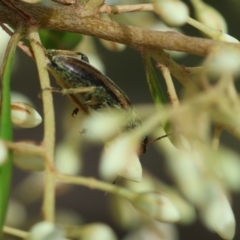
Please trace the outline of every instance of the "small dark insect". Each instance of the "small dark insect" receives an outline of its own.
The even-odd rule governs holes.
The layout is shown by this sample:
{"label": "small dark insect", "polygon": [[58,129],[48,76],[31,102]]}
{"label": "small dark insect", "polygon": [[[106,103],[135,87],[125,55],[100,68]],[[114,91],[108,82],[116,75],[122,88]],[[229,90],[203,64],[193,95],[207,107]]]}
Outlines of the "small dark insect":
{"label": "small dark insect", "polygon": [[[64,89],[68,90],[68,95],[78,107],[78,108],[74,110],[73,114],[77,113],[79,108],[87,114],[89,114],[89,108],[98,111],[103,109],[118,110],[126,112],[129,116],[129,119],[125,125],[121,127],[120,131],[122,132],[131,130],[141,125],[141,121],[138,117],[133,108],[127,95],[109,78],[91,65],[90,65],[87,56],[79,52],[62,51],[54,50],[47,50],[47,55],[50,61],[47,67],[56,79],[58,84]],[[149,142],[147,135],[143,140],[139,150],[139,155],[146,152],[146,148]]]}

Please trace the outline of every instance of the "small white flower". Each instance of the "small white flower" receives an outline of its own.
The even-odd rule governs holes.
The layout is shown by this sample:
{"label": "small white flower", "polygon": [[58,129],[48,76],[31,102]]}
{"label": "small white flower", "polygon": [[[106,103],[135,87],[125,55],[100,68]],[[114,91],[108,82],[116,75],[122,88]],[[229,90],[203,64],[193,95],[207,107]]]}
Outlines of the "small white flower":
{"label": "small white flower", "polygon": [[207,227],[215,231],[224,239],[233,239],[235,232],[236,225],[235,218],[228,200],[227,198],[220,187],[214,182],[209,182],[208,185],[208,196],[206,200],[201,207],[199,212],[200,212],[203,218],[203,220]]}
{"label": "small white flower", "polygon": [[204,179],[204,173],[199,164],[202,162],[202,157],[196,150],[189,151],[181,149],[182,150],[177,150],[168,152],[168,160],[169,168],[177,184],[186,197],[194,203],[197,204],[203,201],[205,189],[206,185]]}
{"label": "small white flower", "polygon": [[225,20],[221,14],[215,9],[202,1],[192,1],[194,9],[195,9],[196,19],[200,22],[211,28],[218,30],[220,30],[223,32],[227,32],[227,24]]}
{"label": "small white flower", "polygon": [[171,199],[171,201],[175,206],[178,210],[181,218],[179,221],[180,223],[187,224],[192,223],[196,218],[196,212],[194,207],[186,200],[180,196],[176,189],[170,187],[165,185],[161,180],[157,179],[150,174],[145,172],[142,173],[144,173],[143,178],[140,184],[136,182],[130,181],[125,181],[125,184],[127,188],[134,192],[141,192],[158,191],[165,194],[167,196]]}
{"label": "small white flower", "polygon": [[136,153],[132,153],[134,154],[130,157],[129,156],[129,160],[123,170],[119,172],[119,175],[123,177],[132,181],[141,182],[142,178],[142,168],[138,155]]}
{"label": "small white flower", "polygon": [[36,224],[31,228],[30,233],[28,239],[29,240],[62,240],[64,237],[64,231],[60,228],[56,226],[52,223],[48,222],[41,222]]}
{"label": "small white flower", "polygon": [[137,227],[141,222],[141,216],[140,216],[138,211],[135,209],[130,201],[124,198],[122,198],[116,195],[111,195],[110,197],[110,201],[111,209],[110,207],[111,213],[111,214],[114,219],[121,228],[122,229],[132,229]]}
{"label": "small white flower", "polygon": [[240,189],[240,160],[239,162],[240,157],[239,155],[232,151],[228,149],[223,149],[225,150],[219,151],[217,164],[215,169],[219,170],[217,172],[220,177],[229,188],[234,191],[239,191]]}
{"label": "small white flower", "polygon": [[238,52],[233,49],[229,48],[225,48],[221,49],[217,49],[217,51],[213,52],[207,59],[205,63],[205,67],[207,72],[210,76],[218,76],[224,74],[231,74],[236,75],[240,73],[240,56]]}
{"label": "small white flower", "polygon": [[26,221],[27,217],[27,212],[25,206],[21,203],[20,202],[13,199],[12,198],[9,202],[8,210],[7,211],[6,224],[11,226],[14,227],[22,227],[24,222]]}
{"label": "small white flower", "polygon": [[155,192],[142,192],[144,193],[139,193],[131,200],[134,206],[134,207],[155,220],[163,222],[175,222],[180,220],[180,215],[177,209],[169,199],[165,196],[159,193]]}
{"label": "small white flower", "polygon": [[113,231],[108,225],[100,223],[92,223],[94,224],[89,224],[82,227],[80,233],[81,231],[81,240],[117,240],[117,236],[116,235]]}
{"label": "small white flower", "polygon": [[82,126],[80,126],[84,129],[86,129],[86,133],[83,135],[88,139],[94,141],[104,141],[108,140],[118,133],[120,128],[120,127],[124,125],[126,121],[126,114],[121,112],[112,112],[100,111],[98,112],[94,111],[96,112],[91,112],[90,116],[87,117],[84,121]]}
{"label": "small white flower", "polygon": [[42,122],[42,119],[38,112],[33,108],[30,104],[22,102],[13,102],[15,103],[11,103],[11,112],[12,122],[16,125],[23,128],[30,128],[34,127],[38,125]]}
{"label": "small white flower", "polygon": [[[24,205],[28,205],[33,203],[41,199],[43,193],[44,187],[44,174],[40,172],[41,173],[33,172],[35,173],[28,174],[26,178],[18,184],[16,188],[15,189],[15,195]],[[28,193],[32,192],[31,193],[31,194]]]}
{"label": "small white flower", "polygon": [[2,61],[4,57],[5,48],[7,47],[8,42],[10,38],[10,37],[1,27],[0,29],[0,44],[1,48],[0,53],[0,66],[2,63]]}
{"label": "small white flower", "polygon": [[185,24],[187,20],[189,15],[189,11],[187,5],[184,3],[180,1],[170,0],[155,0],[154,5],[154,9],[155,11],[160,17],[164,22],[167,25],[171,27],[176,27],[181,26]]}
{"label": "small white flower", "polygon": [[123,134],[116,139],[110,142],[105,148],[101,158],[100,167],[100,175],[105,179],[110,181],[115,180],[118,175],[121,175],[130,179],[134,181],[140,181],[142,177],[142,170],[136,153],[137,151],[138,139],[131,134]]}
{"label": "small white flower", "polygon": [[0,165],[4,163],[7,159],[8,150],[7,149],[3,142],[0,140]]}
{"label": "small white flower", "polygon": [[170,240],[176,240],[178,239],[178,235],[176,227],[172,224],[164,223],[153,221],[150,222],[141,226],[136,229],[136,227],[134,230],[127,234],[127,235],[123,240]]}
{"label": "small white flower", "polygon": [[17,102],[21,102],[28,103],[26,104],[32,105],[32,101],[25,95],[19,92],[13,91],[11,91],[11,101],[12,103]]}
{"label": "small white flower", "polygon": [[58,144],[56,150],[56,167],[60,173],[72,175],[75,175],[79,173],[81,168],[82,163],[81,158],[72,145],[68,144]]}
{"label": "small white flower", "polygon": [[[13,157],[13,161],[16,166],[26,171],[43,171],[45,168],[45,164],[44,157],[40,154],[39,153],[37,154],[33,152],[32,153],[21,151],[22,152],[16,151],[14,151]],[[29,148],[34,147],[36,146],[34,142],[18,142],[19,146],[20,145],[20,143],[23,148],[25,147]]]}

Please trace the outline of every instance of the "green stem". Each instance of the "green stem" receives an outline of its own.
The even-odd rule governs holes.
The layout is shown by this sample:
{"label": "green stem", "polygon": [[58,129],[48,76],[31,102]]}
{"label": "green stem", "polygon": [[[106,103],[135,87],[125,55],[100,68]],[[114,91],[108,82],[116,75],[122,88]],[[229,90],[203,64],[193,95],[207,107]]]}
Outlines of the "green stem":
{"label": "green stem", "polygon": [[[2,84],[1,100],[0,105],[1,103],[0,127],[0,138],[8,141],[12,140],[11,110],[10,85],[10,79],[13,61],[17,45],[21,37],[22,27],[19,27],[15,32],[11,38],[9,42],[6,50],[3,64],[1,70],[1,86]],[[10,150],[9,151],[8,158],[4,164],[0,166],[0,237],[1,239],[2,231],[5,219],[7,209],[9,197],[11,183],[12,167],[12,154]]]}

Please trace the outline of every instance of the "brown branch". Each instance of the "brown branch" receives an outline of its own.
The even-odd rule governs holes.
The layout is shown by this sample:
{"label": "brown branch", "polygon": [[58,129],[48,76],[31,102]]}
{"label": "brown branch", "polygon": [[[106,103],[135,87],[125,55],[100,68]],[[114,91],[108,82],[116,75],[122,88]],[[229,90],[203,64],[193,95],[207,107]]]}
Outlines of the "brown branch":
{"label": "brown branch", "polygon": [[[28,46],[26,46],[24,42],[20,41],[19,40],[18,46],[22,51],[26,53],[29,57],[34,58],[34,57],[31,51]],[[0,28],[1,26],[3,30],[10,36],[14,35],[13,34],[13,33],[9,28],[4,25],[5,24],[0,23]]]}
{"label": "brown branch", "polygon": [[0,22],[7,23],[16,26],[19,21],[23,21],[27,25],[37,24],[41,28],[79,33],[125,44],[135,49],[140,50],[150,48],[161,48],[169,50],[179,51],[197,55],[207,55],[211,48],[217,46],[221,47],[226,46],[232,46],[239,50],[240,50],[240,45],[238,44],[221,42],[208,39],[189,37],[183,35],[175,32],[163,32],[144,29],[137,27],[124,25],[111,21],[102,20],[98,15],[87,17],[82,17],[82,13],[83,5],[60,6],[54,7],[41,6],[15,0],[12,0],[16,6],[32,18],[28,21],[12,9],[4,5],[2,1],[0,1]]}

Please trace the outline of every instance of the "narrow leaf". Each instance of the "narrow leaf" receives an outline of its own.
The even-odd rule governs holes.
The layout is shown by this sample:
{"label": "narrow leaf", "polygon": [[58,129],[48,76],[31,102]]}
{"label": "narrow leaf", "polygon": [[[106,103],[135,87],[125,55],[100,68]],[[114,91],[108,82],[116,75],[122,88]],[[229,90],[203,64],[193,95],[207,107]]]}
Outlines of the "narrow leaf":
{"label": "narrow leaf", "polygon": [[[18,30],[11,38],[8,44],[3,63],[1,70],[1,77],[0,75],[2,89],[1,96],[1,100],[0,105],[1,103],[0,128],[0,138],[8,141],[12,140],[12,133],[11,114],[11,110],[10,103],[11,105],[10,96],[10,79],[13,61],[14,56],[17,44],[21,36]],[[12,166],[12,153],[8,151],[8,159],[4,164],[0,166],[0,237],[1,239],[2,231],[5,219],[9,196],[11,182]]]}
{"label": "narrow leaf", "polygon": [[158,106],[166,103],[166,98],[165,98],[163,90],[158,79],[155,71],[152,65],[149,55],[145,54],[143,54],[143,58],[147,80],[148,85],[154,102],[156,106]]}

